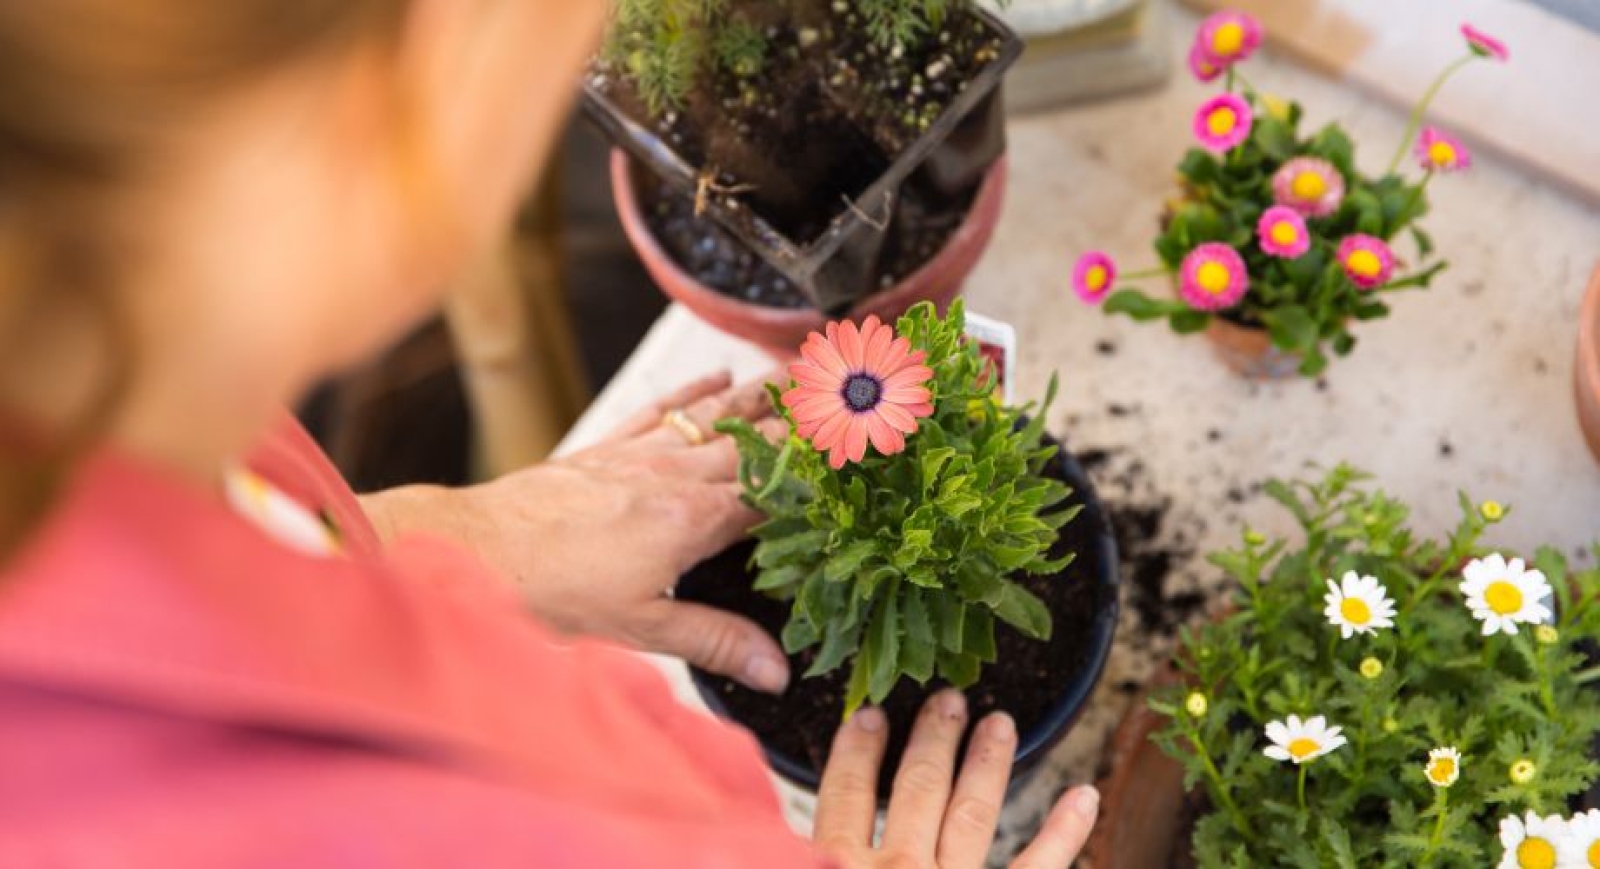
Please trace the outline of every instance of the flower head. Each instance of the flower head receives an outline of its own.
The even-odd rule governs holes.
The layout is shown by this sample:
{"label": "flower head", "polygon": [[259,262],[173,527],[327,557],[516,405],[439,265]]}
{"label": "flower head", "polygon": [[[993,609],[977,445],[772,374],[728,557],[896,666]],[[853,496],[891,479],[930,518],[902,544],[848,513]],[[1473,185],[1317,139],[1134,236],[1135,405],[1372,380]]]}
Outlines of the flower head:
{"label": "flower head", "polygon": [[1096,304],[1103,300],[1114,284],[1117,272],[1115,263],[1108,254],[1100,251],[1090,251],[1077,260],[1072,273],[1072,284],[1074,292],[1086,303]]}
{"label": "flower head", "polygon": [[1535,641],[1541,645],[1553,646],[1560,642],[1560,633],[1558,629],[1550,625],[1544,624],[1536,626],[1534,630]]}
{"label": "flower head", "polygon": [[1324,597],[1326,605],[1324,613],[1330,624],[1340,628],[1342,637],[1347,640],[1356,633],[1369,634],[1381,628],[1392,628],[1394,624],[1395,606],[1384,587],[1375,577],[1358,575],[1353,570],[1345,573],[1338,584],[1331,578],[1326,581],[1329,591]]}
{"label": "flower head", "polygon": [[1345,191],[1345,182],[1337,168],[1327,161],[1319,158],[1303,156],[1286,161],[1273,176],[1272,181],[1275,202],[1293,209],[1307,217],[1321,217],[1333,213],[1342,202]]}
{"label": "flower head", "polygon": [[1504,518],[1505,512],[1505,507],[1500,502],[1493,500],[1486,500],[1479,505],[1479,512],[1485,521],[1492,523],[1497,522]]}
{"label": "flower head", "polygon": [[1567,834],[1558,846],[1559,865],[1574,867],[1600,867],[1600,809],[1592,809],[1573,816],[1567,825]]}
{"label": "flower head", "polygon": [[1257,238],[1262,251],[1272,256],[1293,259],[1302,255],[1310,248],[1310,236],[1304,220],[1300,213],[1286,206],[1273,206],[1263,212],[1257,224]]}
{"label": "flower head", "polygon": [[1234,249],[1223,243],[1210,242],[1198,245],[1186,255],[1180,266],[1181,292],[1184,299],[1191,307],[1206,311],[1216,311],[1231,307],[1241,300],[1249,288],[1249,277],[1244,261]]}
{"label": "flower head", "polygon": [[1207,100],[1198,108],[1193,121],[1193,132],[1202,146],[1216,153],[1224,153],[1244,142],[1249,137],[1254,121],[1253,109],[1243,98],[1233,93],[1222,93]]}
{"label": "flower head", "polygon": [[1381,660],[1375,657],[1370,656],[1363,659],[1359,666],[1359,671],[1362,676],[1369,680],[1376,680],[1381,676],[1385,669]]}
{"label": "flower head", "polygon": [[1536,777],[1538,769],[1535,763],[1531,759],[1523,758],[1512,763],[1508,769],[1508,778],[1515,784],[1528,784]]}
{"label": "flower head", "polygon": [[1347,740],[1341,735],[1342,727],[1328,727],[1324,717],[1317,716],[1303,722],[1298,716],[1290,715],[1286,721],[1272,721],[1265,727],[1265,735],[1274,744],[1264,749],[1264,754],[1271,759],[1282,761],[1291,761],[1298,765],[1314,760],[1346,744]]}
{"label": "flower head", "polygon": [[1190,716],[1198,719],[1205,716],[1209,707],[1208,700],[1203,693],[1196,691],[1188,694],[1185,700],[1185,709]]}
{"label": "flower head", "polygon": [[1415,155],[1424,170],[1444,172],[1454,172],[1468,169],[1471,165],[1471,154],[1469,149],[1457,138],[1434,127],[1430,126],[1422,129],[1415,147]]}
{"label": "flower head", "polygon": [[1548,621],[1553,615],[1543,601],[1551,596],[1553,590],[1541,571],[1526,569],[1522,558],[1512,558],[1509,563],[1499,554],[1492,554],[1484,558],[1472,560],[1465,568],[1460,588],[1474,617],[1483,622],[1482,634],[1488,637],[1501,632],[1516,635],[1518,624],[1536,624]]}
{"label": "flower head", "polygon": [[884,456],[904,450],[905,435],[917,432],[917,418],[932,415],[931,394],[925,385],[934,372],[923,364],[924,351],[911,352],[908,339],[896,336],[893,329],[870,315],[860,328],[848,320],[827,324],[824,335],[811,332],[801,350],[802,360],[787,369],[797,383],[782,396],[782,402],[792,413],[799,436],[810,439],[815,450],[829,452],[829,465],[837,471],[848,461],[862,461],[868,442]]}
{"label": "flower head", "polygon": [[1201,44],[1197,41],[1192,45],[1187,58],[1188,67],[1192,74],[1202,83],[1209,83],[1219,77],[1224,72],[1223,68],[1213,63],[1207,53],[1202,50]]}
{"label": "flower head", "polygon": [[1503,62],[1509,60],[1509,50],[1505,43],[1467,23],[1463,23],[1459,29],[1466,40],[1471,51],[1481,57],[1492,58]]}
{"label": "flower head", "polygon": [[1220,69],[1225,69],[1234,63],[1247,59],[1259,46],[1262,40],[1263,32],[1259,22],[1251,16],[1233,11],[1223,11],[1211,15],[1203,21],[1197,35],[1195,45],[1211,64]]}
{"label": "flower head", "polygon": [[1459,779],[1461,755],[1455,747],[1441,747],[1430,750],[1429,758],[1424,771],[1429,782],[1436,787],[1446,788],[1454,784]]}
{"label": "flower head", "polygon": [[1501,820],[1499,831],[1504,853],[1498,869],[1552,869],[1556,867],[1560,849],[1568,835],[1567,824],[1557,816],[1541,817],[1529,810],[1522,819],[1513,814]]}
{"label": "flower head", "polygon": [[1338,247],[1337,256],[1348,278],[1361,290],[1370,290],[1387,283],[1393,274],[1395,263],[1394,255],[1386,243],[1375,237],[1363,234],[1354,234],[1343,239]]}

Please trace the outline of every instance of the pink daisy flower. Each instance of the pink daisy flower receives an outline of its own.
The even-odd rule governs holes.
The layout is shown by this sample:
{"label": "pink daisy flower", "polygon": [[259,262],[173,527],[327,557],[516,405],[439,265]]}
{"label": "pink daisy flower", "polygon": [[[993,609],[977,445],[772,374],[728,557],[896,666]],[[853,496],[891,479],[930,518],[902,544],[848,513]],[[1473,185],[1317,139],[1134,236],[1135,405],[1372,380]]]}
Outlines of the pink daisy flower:
{"label": "pink daisy flower", "polygon": [[1269,255],[1289,259],[1298,258],[1310,248],[1310,236],[1304,220],[1300,213],[1286,206],[1274,206],[1265,210],[1258,221],[1257,232],[1260,248]]}
{"label": "pink daisy flower", "polygon": [[1249,288],[1249,276],[1244,262],[1235,249],[1225,244],[1213,242],[1198,245],[1186,255],[1180,266],[1181,294],[1190,307],[1206,311],[1217,311],[1231,307],[1240,301]]}
{"label": "pink daisy flower", "polygon": [[1085,303],[1096,304],[1103,300],[1113,285],[1117,274],[1115,264],[1109,255],[1100,251],[1090,251],[1077,260],[1072,273],[1072,285],[1075,292]]}
{"label": "pink daisy flower", "polygon": [[1230,93],[1223,93],[1209,99],[1200,106],[1194,118],[1193,125],[1194,134],[1202,146],[1216,153],[1224,153],[1247,140],[1253,125],[1253,113],[1249,104],[1240,96]]}
{"label": "pink daisy flower", "polygon": [[1337,256],[1346,274],[1359,289],[1370,290],[1388,282],[1393,272],[1395,263],[1392,251],[1382,240],[1366,234],[1354,234],[1343,239],[1338,247]]}
{"label": "pink daisy flower", "polygon": [[1456,138],[1434,127],[1425,127],[1420,134],[1415,151],[1417,157],[1423,169],[1450,172],[1468,169],[1471,165],[1471,154],[1467,147]]}
{"label": "pink daisy flower", "polygon": [[1233,11],[1222,11],[1209,16],[1202,23],[1196,39],[1196,44],[1212,66],[1224,71],[1234,63],[1247,59],[1261,44],[1263,32],[1259,22],[1251,16]]}
{"label": "pink daisy flower", "polygon": [[1482,57],[1491,58],[1504,62],[1509,60],[1509,50],[1505,43],[1467,23],[1463,23],[1459,30],[1465,38],[1471,50],[1476,54]]}
{"label": "pink daisy flower", "polygon": [[1276,203],[1291,208],[1306,217],[1321,217],[1333,213],[1339,206],[1345,193],[1345,183],[1341,174],[1331,163],[1316,157],[1301,156],[1288,161],[1273,175],[1272,184]]}
{"label": "pink daisy flower", "polygon": [[796,384],[782,395],[782,402],[792,413],[799,436],[810,439],[813,449],[829,453],[829,465],[837,471],[848,461],[861,462],[869,442],[883,456],[903,451],[906,435],[917,432],[917,419],[932,415],[931,392],[925,385],[933,376],[922,351],[910,352],[910,342],[870,315],[859,328],[851,321],[830,322],[825,328],[826,336],[812,332],[800,350],[803,360],[788,366]]}
{"label": "pink daisy flower", "polygon": [[1214,82],[1225,70],[1211,62],[1207,54],[1197,40],[1191,47],[1187,60],[1189,71],[1202,83]]}

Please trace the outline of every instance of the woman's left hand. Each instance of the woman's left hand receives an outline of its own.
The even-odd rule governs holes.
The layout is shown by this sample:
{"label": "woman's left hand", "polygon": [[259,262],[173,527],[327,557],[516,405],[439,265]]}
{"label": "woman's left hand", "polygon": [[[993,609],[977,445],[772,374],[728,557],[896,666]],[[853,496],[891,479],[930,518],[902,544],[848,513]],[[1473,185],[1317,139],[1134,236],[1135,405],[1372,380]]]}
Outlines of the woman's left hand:
{"label": "woman's left hand", "polygon": [[[726,373],[699,380],[644,411],[596,446],[470,488],[407,487],[364,498],[363,503],[385,540],[405,531],[425,531],[450,537],[518,583],[529,605],[546,623],[560,630],[609,638],[645,650],[673,655],[761,690],[781,693],[789,678],[787,661],[774,639],[751,621],[724,611],[673,599],[668,593],[689,568],[741,538],[760,517],[740,502],[734,442],[712,432],[717,419],[734,416],[754,421],[771,437],[781,436],[786,427],[773,416],[763,381],[732,388]],[[663,425],[665,414],[681,409],[679,426]]]}

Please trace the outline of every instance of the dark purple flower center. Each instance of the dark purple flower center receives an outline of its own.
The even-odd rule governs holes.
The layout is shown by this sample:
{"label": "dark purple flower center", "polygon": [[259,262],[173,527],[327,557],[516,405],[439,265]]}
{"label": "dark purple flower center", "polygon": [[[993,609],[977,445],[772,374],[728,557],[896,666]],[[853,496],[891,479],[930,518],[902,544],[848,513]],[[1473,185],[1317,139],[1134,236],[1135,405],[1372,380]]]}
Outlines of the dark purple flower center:
{"label": "dark purple flower center", "polygon": [[871,410],[879,403],[883,391],[882,384],[877,378],[864,373],[850,375],[843,385],[841,393],[846,403],[853,412],[861,413]]}

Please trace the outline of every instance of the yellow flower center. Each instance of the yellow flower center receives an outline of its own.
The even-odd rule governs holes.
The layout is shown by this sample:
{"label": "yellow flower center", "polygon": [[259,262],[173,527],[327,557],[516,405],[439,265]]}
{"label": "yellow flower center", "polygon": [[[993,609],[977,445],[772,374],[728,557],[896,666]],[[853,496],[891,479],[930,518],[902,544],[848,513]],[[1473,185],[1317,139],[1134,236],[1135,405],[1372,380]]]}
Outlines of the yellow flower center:
{"label": "yellow flower center", "polygon": [[1320,748],[1319,743],[1309,738],[1303,737],[1294,740],[1288,745],[1287,750],[1292,757],[1297,760],[1302,760],[1316,753]]}
{"label": "yellow flower center", "polygon": [[1449,167],[1454,166],[1458,158],[1456,149],[1449,142],[1439,141],[1433,143],[1428,150],[1428,155],[1431,162],[1437,166]]}
{"label": "yellow flower center", "polygon": [[1364,278],[1374,278],[1382,271],[1382,262],[1376,254],[1366,249],[1356,249],[1346,259],[1346,266],[1354,273]]}
{"label": "yellow flower center", "polygon": [[1209,261],[1201,264],[1196,272],[1196,281],[1203,290],[1214,295],[1220,295],[1227,290],[1231,282],[1231,275],[1226,267],[1218,263]]}
{"label": "yellow flower center", "polygon": [[1367,657],[1360,663],[1359,670],[1362,676],[1368,679],[1376,679],[1383,674],[1384,667],[1383,663],[1375,657]]}
{"label": "yellow flower center", "polygon": [[1522,869],[1554,869],[1556,862],[1556,851],[1552,844],[1545,839],[1534,837],[1528,837],[1518,847],[1516,853],[1518,865]]}
{"label": "yellow flower center", "polygon": [[1348,597],[1343,599],[1340,605],[1340,611],[1345,620],[1354,625],[1366,625],[1371,619],[1372,615],[1371,610],[1365,601],[1355,598]]}
{"label": "yellow flower center", "polygon": [[1490,584],[1485,591],[1484,596],[1489,606],[1496,614],[1504,616],[1519,612],[1523,607],[1523,593],[1517,586],[1508,581],[1500,580]]}
{"label": "yellow flower center", "polygon": [[1596,839],[1589,847],[1587,851],[1587,858],[1591,869],[1600,869],[1600,839]]}
{"label": "yellow flower center", "polygon": [[1442,786],[1450,782],[1456,771],[1456,764],[1454,760],[1448,757],[1440,757],[1431,761],[1427,770],[1427,776],[1434,783]]}
{"label": "yellow flower center", "polygon": [[1509,776],[1514,783],[1525,784],[1531,781],[1535,776],[1537,771],[1536,767],[1531,761],[1525,759],[1514,762],[1509,771]]}
{"label": "yellow flower center", "polygon": [[1294,225],[1287,221],[1278,221],[1271,226],[1269,234],[1272,240],[1280,246],[1288,246],[1296,242],[1298,238],[1298,233]]}
{"label": "yellow flower center", "polygon": [[1212,43],[1213,52],[1217,55],[1223,57],[1228,57],[1238,52],[1242,47],[1244,39],[1244,28],[1236,22],[1229,22],[1218,27],[1213,36]]}
{"label": "yellow flower center", "polygon": [[1108,274],[1106,269],[1100,265],[1095,265],[1089,268],[1085,276],[1085,282],[1088,288],[1093,291],[1098,291],[1104,288],[1107,282]]}
{"label": "yellow flower center", "polygon": [[1233,131],[1237,123],[1237,116],[1234,110],[1228,107],[1220,107],[1210,113],[1207,119],[1207,127],[1211,135],[1220,137]]}
{"label": "yellow flower center", "polygon": [[1317,200],[1326,195],[1328,184],[1319,172],[1307,170],[1296,174],[1291,182],[1291,190],[1296,197],[1301,200]]}

